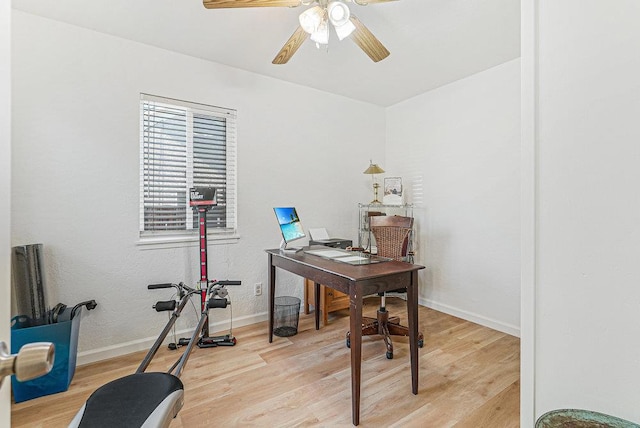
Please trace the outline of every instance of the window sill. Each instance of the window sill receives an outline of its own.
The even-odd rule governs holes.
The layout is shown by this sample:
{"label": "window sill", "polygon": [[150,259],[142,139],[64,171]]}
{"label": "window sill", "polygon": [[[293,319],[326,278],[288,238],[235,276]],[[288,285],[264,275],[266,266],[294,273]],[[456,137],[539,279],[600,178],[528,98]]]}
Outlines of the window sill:
{"label": "window sill", "polygon": [[[199,246],[199,239],[197,235],[189,236],[179,235],[181,236],[150,236],[140,237],[136,245],[143,250],[162,249],[171,248],[194,247]],[[207,244],[212,245],[217,245],[234,244],[238,243],[240,236],[236,234],[223,235],[211,234],[207,236]]]}

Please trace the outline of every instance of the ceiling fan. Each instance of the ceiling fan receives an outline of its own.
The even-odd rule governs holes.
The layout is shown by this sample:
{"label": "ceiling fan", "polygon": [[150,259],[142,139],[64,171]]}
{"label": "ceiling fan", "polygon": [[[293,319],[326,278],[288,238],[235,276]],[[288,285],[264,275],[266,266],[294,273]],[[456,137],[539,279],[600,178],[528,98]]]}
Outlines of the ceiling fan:
{"label": "ceiling fan", "polygon": [[328,45],[330,23],[334,28],[339,40],[351,36],[355,43],[375,62],[385,59],[390,53],[384,46],[369,30],[361,21],[351,14],[346,2],[352,2],[361,6],[378,3],[388,2],[397,0],[203,0],[204,7],[208,9],[261,7],[287,7],[312,6],[300,14],[298,27],[273,60],[273,64],[286,64],[308,37],[318,45]]}

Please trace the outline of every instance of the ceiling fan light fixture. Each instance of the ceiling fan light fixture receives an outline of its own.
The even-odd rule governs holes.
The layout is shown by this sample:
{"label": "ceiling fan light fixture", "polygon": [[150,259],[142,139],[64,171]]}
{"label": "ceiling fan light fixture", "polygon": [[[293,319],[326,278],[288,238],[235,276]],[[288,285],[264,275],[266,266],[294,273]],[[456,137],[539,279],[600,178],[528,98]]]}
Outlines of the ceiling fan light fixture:
{"label": "ceiling fan light fixture", "polygon": [[349,22],[350,16],[350,11],[347,5],[340,1],[331,1],[327,6],[327,8],[329,19],[334,26],[337,27],[341,26]]}
{"label": "ceiling fan light fixture", "polygon": [[323,9],[319,6],[315,6],[300,13],[299,20],[300,25],[303,29],[303,30],[309,34],[312,34],[318,30],[323,21],[323,17],[324,13]]}
{"label": "ceiling fan light fixture", "polygon": [[356,29],[355,25],[350,21],[347,21],[346,23],[340,26],[334,26],[337,35],[339,40],[341,41],[352,34]]}
{"label": "ceiling fan light fixture", "polygon": [[311,34],[310,39],[318,44],[328,45],[329,41],[329,32],[328,19],[323,19],[315,31]]}

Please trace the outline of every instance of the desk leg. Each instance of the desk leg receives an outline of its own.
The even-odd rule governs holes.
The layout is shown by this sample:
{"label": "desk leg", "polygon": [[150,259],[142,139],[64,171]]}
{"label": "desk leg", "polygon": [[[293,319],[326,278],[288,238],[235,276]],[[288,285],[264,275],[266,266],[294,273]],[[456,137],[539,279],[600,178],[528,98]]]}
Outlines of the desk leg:
{"label": "desk leg", "polygon": [[412,384],[412,394],[418,394],[418,348],[417,344],[418,328],[418,271],[413,271],[411,275],[411,283],[407,290],[407,308],[409,333],[410,353]]}
{"label": "desk leg", "polygon": [[271,254],[268,255],[269,271],[269,291],[268,289],[269,297],[269,343],[272,343],[273,339],[274,315],[275,288],[276,276],[276,268],[272,262],[272,256]]}
{"label": "desk leg", "polygon": [[304,286],[304,298],[303,311],[306,316],[310,313],[310,306],[309,293],[308,280],[304,278],[303,282]]}
{"label": "desk leg", "polygon": [[351,375],[352,397],[352,423],[357,426],[359,423],[360,397],[361,371],[361,351],[362,329],[362,309],[363,303],[362,286],[357,284],[350,286],[350,339],[351,361]]}
{"label": "desk leg", "polygon": [[315,306],[314,310],[315,314],[315,326],[316,330],[319,330],[320,326],[319,319],[320,321],[320,284],[316,282],[315,281],[314,285],[315,303],[314,301]]}

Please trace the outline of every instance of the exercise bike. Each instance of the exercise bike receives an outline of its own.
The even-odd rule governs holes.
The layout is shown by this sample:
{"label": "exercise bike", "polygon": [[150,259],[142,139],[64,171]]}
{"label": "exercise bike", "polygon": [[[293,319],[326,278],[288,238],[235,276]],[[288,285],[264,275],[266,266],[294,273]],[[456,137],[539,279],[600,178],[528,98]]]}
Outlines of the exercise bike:
{"label": "exercise bike", "polygon": [[[215,308],[226,308],[228,303],[226,285],[240,285],[241,281],[208,281],[206,288],[194,289],[182,283],[176,284],[167,283],[147,285],[149,290],[175,288],[177,300],[159,301],[153,306],[157,312],[168,311],[172,312],[165,326],[134,374],[113,381],[101,387],[92,394],[71,422],[69,427],[167,427],[183,406],[184,388],[180,376],[185,367],[194,346],[205,347],[230,346],[236,342],[231,332],[226,335],[214,337],[208,336],[209,310]],[[181,339],[186,348],[167,372],[145,372],[149,365],[185,307],[194,295],[200,295],[202,303],[199,321],[190,338],[185,342]]]}

